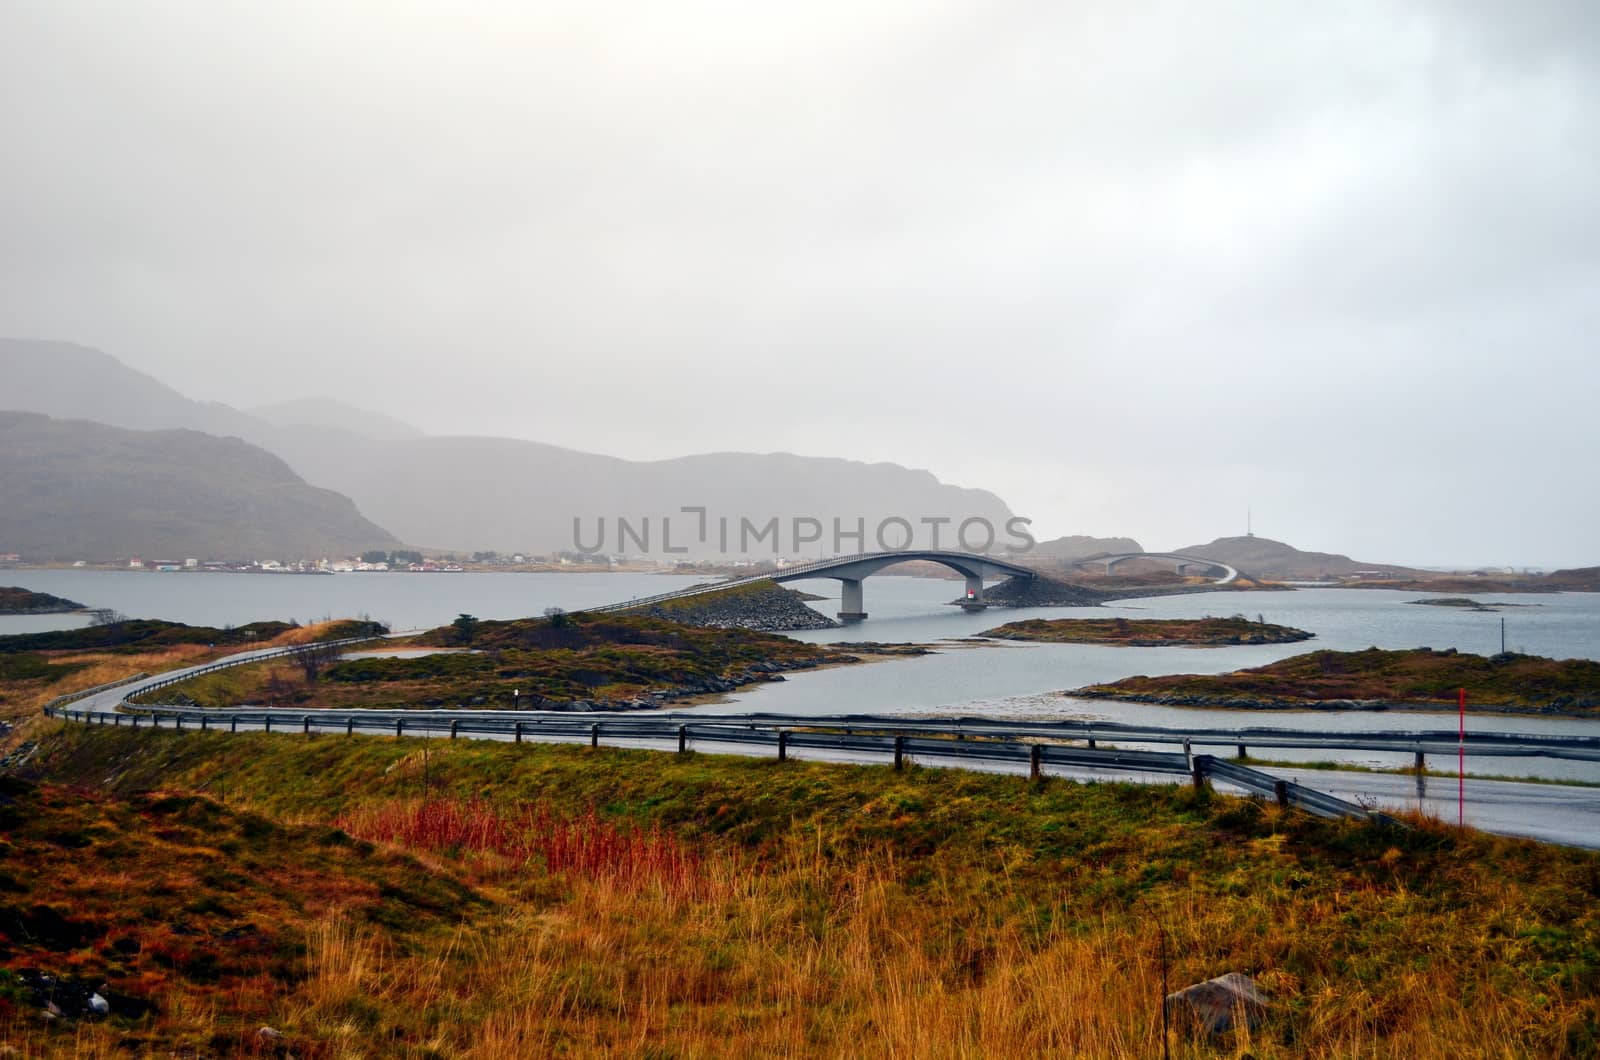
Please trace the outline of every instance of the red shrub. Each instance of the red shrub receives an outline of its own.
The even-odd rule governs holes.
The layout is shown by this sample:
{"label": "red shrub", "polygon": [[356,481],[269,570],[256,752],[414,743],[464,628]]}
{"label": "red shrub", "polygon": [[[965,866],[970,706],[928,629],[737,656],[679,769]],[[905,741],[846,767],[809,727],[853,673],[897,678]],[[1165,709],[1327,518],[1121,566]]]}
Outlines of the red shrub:
{"label": "red shrub", "polygon": [[591,810],[576,819],[559,819],[542,807],[508,812],[482,799],[436,799],[418,803],[388,803],[339,820],[340,827],[361,837],[434,852],[492,853],[519,863],[541,865],[547,872],[636,885],[656,882],[675,892],[691,890],[700,875],[701,857],[658,826],[642,829],[607,821]]}

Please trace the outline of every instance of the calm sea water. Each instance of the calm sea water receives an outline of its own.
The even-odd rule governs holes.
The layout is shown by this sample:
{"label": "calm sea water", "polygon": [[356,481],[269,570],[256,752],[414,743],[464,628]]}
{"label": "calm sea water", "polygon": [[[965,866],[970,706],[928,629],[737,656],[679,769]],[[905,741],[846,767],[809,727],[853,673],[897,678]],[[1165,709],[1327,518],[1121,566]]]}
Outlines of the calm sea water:
{"label": "calm sea water", "polygon": [[[879,576],[865,582],[869,620],[845,632],[853,639],[940,641],[939,654],[791,675],[786,682],[755,686],[701,710],[708,713],[759,711],[805,714],[856,712],[1089,718],[1178,727],[1276,726],[1327,731],[1455,729],[1455,713],[1204,710],[1076,699],[1066,690],[1139,674],[1214,673],[1261,665],[1320,647],[1339,649],[1429,647],[1487,654],[1500,650],[1500,619],[1505,617],[1507,648],[1550,657],[1600,659],[1600,594],[1476,595],[1475,600],[1509,605],[1497,614],[1412,604],[1426,594],[1381,590],[1308,589],[1291,592],[1222,592],[1121,601],[1101,608],[997,610],[974,616],[943,604],[959,595],[959,583]],[[1104,617],[1109,614],[1138,618],[1180,618],[1242,614],[1311,631],[1317,637],[1297,644],[1206,648],[1137,648],[1094,645],[976,644],[959,640],[1007,621],[1031,617]],[[1600,781],[1600,764],[1478,758],[1468,763],[1471,772]],[[1505,732],[1600,733],[1600,721],[1521,715],[1471,715],[1472,728]],[[1272,757],[1292,761],[1334,760],[1378,767],[1409,766],[1409,757],[1368,752],[1274,752]],[[820,596],[830,591],[830,582],[793,583]],[[837,631],[799,634],[807,640],[838,640]]]}
{"label": "calm sea water", "polygon": [[[945,713],[1101,718],[1178,726],[1276,725],[1331,729],[1452,728],[1455,715],[1414,712],[1251,712],[1196,710],[1073,699],[1066,690],[1137,674],[1220,672],[1268,663],[1318,646],[1336,649],[1434,647],[1488,654],[1499,650],[1502,617],[1510,649],[1559,658],[1600,659],[1600,594],[1477,595],[1483,602],[1510,604],[1497,614],[1413,605],[1420,594],[1382,590],[1309,589],[1292,592],[1226,592],[1122,601],[1104,608],[999,610],[973,616],[947,604],[961,592],[961,582],[879,575],[864,583],[869,621],[848,628],[798,634],[809,641],[881,640],[937,643],[938,654],[792,675],[784,682],[755,686],[702,711]],[[538,615],[547,607],[579,609],[693,584],[694,577],[640,574],[350,574],[327,577],[67,571],[0,571],[0,584],[16,584],[132,615],[220,626],[264,619],[308,620],[366,614],[403,629],[441,625],[463,612],[496,619]],[[962,639],[1014,618],[1074,616],[1193,617],[1239,613],[1313,631],[1317,639],[1302,644],[1213,648],[1125,648],[1090,645],[975,644]],[[1476,716],[1471,725],[1500,731],[1597,732],[1600,722],[1527,716]],[[1476,771],[1600,779],[1595,766],[1479,760]],[[82,616],[0,617],[0,634],[82,624]],[[837,610],[838,584],[826,579],[792,584],[828,598],[811,605],[826,614]],[[1386,765],[1406,763],[1363,752],[1347,760]]]}
{"label": "calm sea water", "polygon": [[[317,576],[216,573],[187,573],[0,570],[0,582],[60,596],[95,608],[108,607],[135,618],[155,618],[209,626],[239,625],[258,620],[311,620],[368,615],[398,629],[439,627],[464,612],[490,619],[508,619],[539,615],[548,607],[574,609],[665,592],[706,579],[673,575],[586,573],[556,574],[465,573],[459,574],[358,573]],[[71,627],[86,623],[82,616],[0,617],[0,633]]]}

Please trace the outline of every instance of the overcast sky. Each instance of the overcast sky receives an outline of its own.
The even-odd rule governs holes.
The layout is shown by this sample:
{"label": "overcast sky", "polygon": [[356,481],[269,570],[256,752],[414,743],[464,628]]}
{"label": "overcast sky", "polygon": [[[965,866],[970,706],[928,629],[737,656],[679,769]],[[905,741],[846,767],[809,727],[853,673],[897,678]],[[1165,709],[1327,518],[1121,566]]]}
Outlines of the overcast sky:
{"label": "overcast sky", "polygon": [[1258,533],[1379,562],[1600,564],[1600,194],[1600,4],[1592,0],[1383,4],[1046,2],[580,3],[153,3],[7,0],[0,12],[0,333],[94,344],[194,396],[243,406],[318,394],[384,410],[436,433],[501,433],[641,459],[735,448],[891,460],[999,493],[1043,534],[1130,534],[1163,549],[1241,531],[1250,505]]}

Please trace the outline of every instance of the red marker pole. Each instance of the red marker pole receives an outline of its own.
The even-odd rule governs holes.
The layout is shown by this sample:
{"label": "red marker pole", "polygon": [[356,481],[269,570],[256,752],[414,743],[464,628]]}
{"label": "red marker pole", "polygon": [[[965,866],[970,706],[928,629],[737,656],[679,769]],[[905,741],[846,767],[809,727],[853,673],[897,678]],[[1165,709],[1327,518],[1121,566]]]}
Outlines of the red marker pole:
{"label": "red marker pole", "polygon": [[1465,746],[1465,706],[1466,698],[1464,688],[1459,688],[1458,693],[1458,717],[1459,721],[1458,736],[1458,827],[1464,827],[1464,768]]}

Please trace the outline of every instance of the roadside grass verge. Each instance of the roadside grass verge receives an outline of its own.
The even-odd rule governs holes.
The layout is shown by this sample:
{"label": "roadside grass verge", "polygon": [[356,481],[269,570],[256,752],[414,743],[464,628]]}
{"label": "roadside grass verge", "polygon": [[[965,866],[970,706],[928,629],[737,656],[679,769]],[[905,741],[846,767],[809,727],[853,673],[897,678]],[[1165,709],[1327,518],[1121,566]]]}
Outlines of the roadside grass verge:
{"label": "roadside grass verge", "polygon": [[[250,1013],[284,1032],[298,1055],[524,1056],[549,1054],[990,1056],[1039,1054],[1148,1057],[1160,1053],[1161,932],[1174,988],[1231,970],[1258,975],[1277,1003],[1259,1030],[1214,1042],[1175,1038],[1174,1056],[1593,1055],[1600,1044],[1600,855],[1456,830],[1419,817],[1407,831],[1312,818],[1256,802],[1160,786],[1029,781],[959,771],[881,768],[546,745],[61,728],[50,735],[31,775],[135,801],[152,789],[202,795],[281,827],[363,834],[409,856],[430,879],[475,895],[453,927],[405,933],[359,912],[307,916],[299,925],[306,973]],[[682,868],[664,872],[607,869],[633,858],[623,838],[654,837]],[[547,845],[555,835],[612,850],[585,860],[551,859]],[[115,1020],[74,1030],[90,1056],[121,1033]],[[224,1034],[236,1023],[223,996],[213,1012]],[[217,868],[238,871],[234,853],[218,848]],[[30,1041],[61,1042],[52,1031],[29,1027]],[[161,1016],[139,1032],[160,1039]]]}

